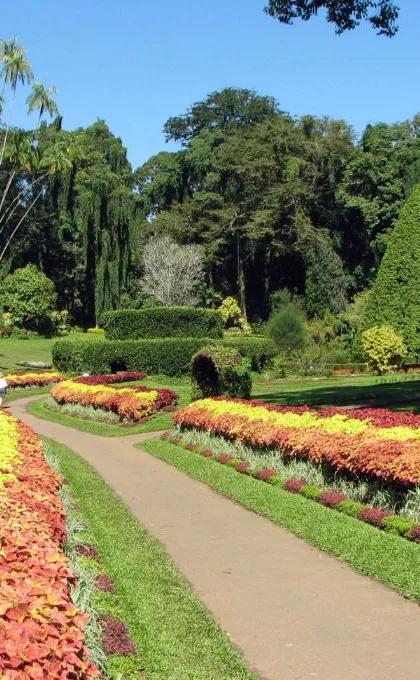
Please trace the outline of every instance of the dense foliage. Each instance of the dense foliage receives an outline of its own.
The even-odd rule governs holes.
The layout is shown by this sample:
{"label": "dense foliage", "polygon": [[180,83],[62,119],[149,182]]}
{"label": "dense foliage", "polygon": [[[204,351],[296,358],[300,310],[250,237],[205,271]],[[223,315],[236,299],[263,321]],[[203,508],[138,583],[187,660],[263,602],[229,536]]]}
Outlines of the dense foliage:
{"label": "dense foliage", "polygon": [[402,210],[397,224],[389,240],[388,247],[381,264],[378,275],[368,300],[364,318],[364,327],[369,328],[376,325],[389,325],[402,334],[408,351],[417,356],[420,352],[420,298],[419,293],[420,271],[420,186],[416,186]]}
{"label": "dense foliage", "polygon": [[378,33],[391,37],[397,32],[398,28],[396,24],[400,8],[391,0],[269,0],[266,12],[283,23],[290,24],[296,17],[308,21],[322,9],[327,11],[327,20],[336,25],[336,32],[340,34],[347,30],[351,30],[358,26],[362,20],[367,20]]}
{"label": "dense foliage", "polygon": [[371,368],[375,371],[380,374],[390,371],[400,366],[405,355],[406,351],[402,337],[390,326],[375,326],[366,330],[362,334],[362,342],[364,353]]}
{"label": "dense foliage", "polygon": [[52,314],[55,309],[57,296],[54,283],[49,279],[33,265],[28,265],[23,268],[19,268],[5,278],[2,284],[0,294],[0,303],[5,312],[10,314],[12,322],[19,326],[40,331],[48,330],[48,326],[52,326]]}
{"label": "dense foliage", "polygon": [[250,373],[250,361],[241,357],[240,353],[232,348],[228,348],[215,345],[211,345],[204,348],[193,357],[191,365],[192,395],[193,399],[200,399],[212,396],[223,396],[250,398],[252,389],[252,381]]}
{"label": "dense foliage", "polygon": [[142,338],[155,338],[176,337],[221,338],[223,334],[223,322],[219,311],[199,308],[177,307],[158,307],[153,309],[135,310],[120,310],[107,312],[103,315],[102,320],[104,325],[106,338],[110,340],[128,340]]}
{"label": "dense foliage", "polygon": [[[4,273],[33,262],[54,282],[58,296],[58,307],[69,311],[75,321],[81,324],[94,321],[104,309],[115,308],[127,284],[132,251],[135,241],[136,198],[133,189],[132,173],[121,140],[115,138],[103,122],[98,122],[89,128],[66,132],[61,129],[61,118],[49,127],[44,124],[34,133],[39,153],[45,153],[60,143],[67,149],[71,162],[53,175],[45,174],[40,170],[33,180],[42,191],[35,205],[11,243],[3,267]],[[16,174],[6,200],[6,206],[15,199],[20,186],[33,178],[24,167]],[[7,182],[10,170],[7,162],[0,167],[0,194]]]}
{"label": "dense foliage", "polygon": [[[169,118],[164,127],[167,139],[179,143],[179,151],[157,153],[133,173],[120,140],[114,137],[104,122],[70,132],[63,130],[60,116],[49,126],[43,120],[34,132],[9,129],[5,158],[0,167],[0,195],[6,211],[14,204],[19,215],[24,209],[18,198],[22,185],[36,201],[2,259],[0,276],[32,262],[56,285],[58,309],[68,311],[71,320],[81,325],[94,325],[104,311],[124,307],[135,308],[156,305],[158,298],[147,284],[147,244],[156,243],[160,237],[171,238],[180,246],[197,246],[200,257],[200,291],[195,289],[203,304],[217,309],[225,298],[236,298],[240,308],[240,326],[267,320],[272,309],[273,294],[285,289],[298,299],[308,319],[321,318],[327,313],[341,314],[355,296],[372,285],[402,206],[420,177],[420,118],[393,125],[369,125],[357,144],[353,130],[345,121],[312,116],[294,117],[283,111],[275,100],[246,89],[227,88],[193,104],[184,114]],[[23,152],[29,143],[30,151],[51,159],[45,167],[31,165]],[[61,149],[62,164],[55,158]]]}

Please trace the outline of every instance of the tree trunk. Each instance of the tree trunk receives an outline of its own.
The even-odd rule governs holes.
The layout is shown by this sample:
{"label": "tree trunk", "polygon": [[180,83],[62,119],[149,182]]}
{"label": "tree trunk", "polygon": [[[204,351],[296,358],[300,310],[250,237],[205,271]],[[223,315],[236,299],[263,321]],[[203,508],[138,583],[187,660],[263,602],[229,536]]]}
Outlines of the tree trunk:
{"label": "tree trunk", "polygon": [[240,304],[241,309],[243,317],[246,323],[248,323],[247,311],[246,302],[246,285],[243,259],[241,243],[241,236],[239,232],[237,232],[237,267],[238,285],[238,289]]}

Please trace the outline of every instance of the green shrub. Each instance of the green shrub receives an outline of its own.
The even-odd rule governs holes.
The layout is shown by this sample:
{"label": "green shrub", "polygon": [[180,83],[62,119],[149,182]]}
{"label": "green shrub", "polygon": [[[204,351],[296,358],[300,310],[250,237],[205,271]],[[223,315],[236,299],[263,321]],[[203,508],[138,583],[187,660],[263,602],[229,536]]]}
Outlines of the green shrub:
{"label": "green shrub", "polygon": [[285,480],[284,479],[277,475],[273,475],[273,476],[267,479],[267,483],[277,487],[282,487],[284,486]]}
{"label": "green shrub", "polygon": [[306,485],[304,486],[303,486],[300,492],[303,496],[307,498],[312,500],[316,500],[317,496],[321,493],[322,493],[322,489],[319,488],[313,485]]}
{"label": "green shrub", "polygon": [[104,329],[102,328],[95,327],[93,328],[89,328],[87,329],[87,333],[93,335],[104,336]]}
{"label": "green shrub", "polygon": [[387,532],[395,535],[399,535],[403,536],[411,530],[416,526],[416,522],[404,517],[395,516],[391,516],[386,518],[382,521],[382,525],[383,529]]}
{"label": "green shrub", "polygon": [[346,500],[339,503],[336,507],[336,509],[345,514],[352,517],[357,517],[362,510],[366,509],[366,505],[362,503],[356,501],[350,500]]}
{"label": "green shrub", "polygon": [[192,399],[198,399],[216,396],[224,396],[249,398],[252,390],[252,380],[250,374],[250,362],[242,357],[237,350],[217,345],[212,345],[201,350],[193,357],[191,365],[192,393]]}
{"label": "green shrub", "polygon": [[117,310],[104,313],[102,317],[106,338],[110,340],[132,340],[146,338],[184,337],[189,338],[223,338],[223,320],[221,315],[217,310],[183,307],[158,307],[150,309]]}
{"label": "green shrub", "polygon": [[244,357],[250,359],[252,371],[261,372],[270,366],[274,358],[277,354],[277,349],[275,343],[267,337],[253,336],[225,337],[223,340],[223,345],[237,350]]}
{"label": "green shrub", "polygon": [[391,370],[398,367],[401,363],[406,353],[402,337],[390,326],[376,326],[363,332],[362,337],[363,350],[366,357],[371,368],[380,374]]}
{"label": "green shrub", "polygon": [[113,655],[108,659],[107,668],[107,674],[110,680],[133,680],[141,677],[140,674],[143,669],[143,665],[140,659],[131,655],[126,656],[118,655]]}
{"label": "green shrub", "polygon": [[299,308],[292,303],[289,303],[271,316],[267,328],[267,334],[275,342],[279,349],[286,352],[290,352],[302,349],[307,345],[307,334],[304,319]]}
{"label": "green shrub", "polygon": [[388,245],[367,303],[363,321],[363,329],[379,325],[389,325],[401,334],[409,352],[415,355],[420,354],[420,194],[420,185],[416,185],[402,209],[397,223],[389,238]]}

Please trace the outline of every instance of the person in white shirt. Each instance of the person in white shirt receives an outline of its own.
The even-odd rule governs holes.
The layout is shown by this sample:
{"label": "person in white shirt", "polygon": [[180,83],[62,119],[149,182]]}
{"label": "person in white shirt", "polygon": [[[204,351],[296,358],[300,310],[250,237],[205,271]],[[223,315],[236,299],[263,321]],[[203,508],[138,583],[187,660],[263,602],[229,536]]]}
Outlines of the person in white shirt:
{"label": "person in white shirt", "polygon": [[0,373],[0,408],[2,408],[3,400],[6,394],[8,386],[8,384],[4,377],[2,373]]}

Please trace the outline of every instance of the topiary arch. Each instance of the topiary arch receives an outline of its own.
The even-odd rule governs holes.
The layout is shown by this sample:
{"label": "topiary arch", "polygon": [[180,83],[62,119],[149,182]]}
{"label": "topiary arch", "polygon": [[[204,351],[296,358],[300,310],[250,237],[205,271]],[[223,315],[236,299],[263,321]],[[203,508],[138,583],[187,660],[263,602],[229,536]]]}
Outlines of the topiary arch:
{"label": "topiary arch", "polygon": [[192,396],[193,400],[209,397],[220,396],[240,397],[247,399],[251,396],[252,383],[249,360],[243,359],[237,350],[214,346],[210,346],[200,351],[193,357],[191,367],[192,389]]}

